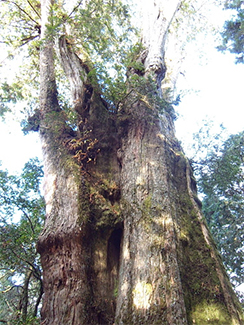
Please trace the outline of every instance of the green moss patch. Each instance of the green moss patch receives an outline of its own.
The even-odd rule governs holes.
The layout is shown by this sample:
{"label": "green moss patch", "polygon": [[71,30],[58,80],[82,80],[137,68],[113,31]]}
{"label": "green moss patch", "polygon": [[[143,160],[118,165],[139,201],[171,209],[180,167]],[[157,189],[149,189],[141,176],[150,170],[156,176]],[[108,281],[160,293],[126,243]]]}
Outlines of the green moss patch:
{"label": "green moss patch", "polygon": [[209,324],[215,325],[219,324],[220,325],[231,325],[232,323],[226,309],[221,304],[215,303],[208,303],[205,301],[201,303],[197,304],[191,314],[192,319],[192,323],[198,325],[211,325]]}

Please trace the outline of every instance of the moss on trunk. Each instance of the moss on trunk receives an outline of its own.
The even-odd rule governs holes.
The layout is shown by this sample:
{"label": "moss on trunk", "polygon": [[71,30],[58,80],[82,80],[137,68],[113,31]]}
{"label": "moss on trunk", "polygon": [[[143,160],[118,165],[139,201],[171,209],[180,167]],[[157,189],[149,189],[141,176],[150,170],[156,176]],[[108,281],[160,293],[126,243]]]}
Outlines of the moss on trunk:
{"label": "moss on trunk", "polygon": [[[48,324],[148,324],[225,324],[241,324],[239,306],[231,288],[215,247],[212,241],[208,242],[205,237],[211,238],[196,202],[195,182],[187,160],[182,153],[179,145],[168,125],[161,120],[156,114],[140,104],[133,108],[137,118],[135,120],[131,107],[126,122],[122,117],[123,131],[119,119],[116,127],[114,119],[99,102],[99,97],[94,96],[90,110],[90,124],[93,128],[93,137],[97,138],[99,151],[96,160],[86,164],[80,164],[73,153],[68,150],[63,138],[71,136],[65,127],[59,127],[63,136],[51,138],[48,134],[45,141],[46,162],[46,174],[50,176],[46,197],[50,197],[46,225],[39,241],[38,249],[41,254],[44,273],[44,301],[42,315]],[[103,119],[105,130],[99,122]],[[138,115],[143,116],[139,121]]]}
{"label": "moss on trunk", "polygon": [[[97,91],[84,76],[87,66],[62,42],[61,46],[64,51],[66,74],[73,80],[72,89],[76,101],[74,109],[78,112],[78,128],[75,132],[69,127],[65,115],[58,105],[53,58],[53,43],[50,37],[46,37],[41,52],[41,82],[40,133],[43,147],[45,176],[46,222],[38,243],[43,269],[44,294],[42,312],[42,324],[58,325],[151,324],[234,324],[244,324],[241,309],[230,285],[222,264],[199,208],[193,174],[174,134],[174,126],[171,118],[164,107],[157,108],[142,96],[137,96],[135,91],[130,92],[117,113],[111,112]],[[150,52],[146,68],[154,72],[158,83],[163,74],[163,63],[157,48]],[[171,3],[168,20],[164,20],[159,1],[152,12],[155,21],[166,28],[163,32],[163,44],[171,17],[179,5],[179,0]],[[43,4],[43,12],[46,16],[42,23],[44,35],[52,0],[45,0]],[[151,50],[156,45],[153,37]]]}

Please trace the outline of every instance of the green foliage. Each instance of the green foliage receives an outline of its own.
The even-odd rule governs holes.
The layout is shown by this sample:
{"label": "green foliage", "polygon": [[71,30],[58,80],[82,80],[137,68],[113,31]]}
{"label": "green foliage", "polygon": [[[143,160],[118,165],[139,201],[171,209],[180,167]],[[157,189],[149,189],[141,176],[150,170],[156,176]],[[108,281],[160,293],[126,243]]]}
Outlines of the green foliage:
{"label": "green foliage", "polygon": [[[36,75],[39,68],[39,55],[40,41],[39,39],[41,28],[40,18],[41,14],[40,1],[36,0],[31,1],[9,0],[0,0],[1,6],[0,17],[1,21],[0,28],[0,43],[4,44],[3,53],[6,53],[6,59],[0,63],[1,65],[6,68],[3,63],[8,64],[8,70],[12,80],[17,71],[21,76],[21,78],[16,80],[11,87],[15,89],[17,84],[20,90],[22,88],[27,89],[26,84],[30,84],[33,90],[33,84],[36,84]],[[9,80],[9,74],[4,78]],[[22,65],[22,71],[18,71],[20,67]],[[14,58],[14,62],[11,60]]]}
{"label": "green foliage", "polygon": [[[96,57],[100,57],[104,62],[113,60],[115,62],[118,57],[123,53],[122,55],[126,53],[126,50],[123,50],[123,47],[128,48],[128,44],[126,47],[126,42],[129,42],[130,32],[132,29],[129,19],[130,18],[128,8],[119,1],[107,1],[98,0],[94,1],[89,1],[86,8],[77,8],[70,17],[68,22],[71,27],[71,37],[76,40],[76,46],[82,48],[90,55]],[[115,59],[114,55],[118,55]]]}
{"label": "green foliage", "polygon": [[[110,105],[110,110],[115,110],[118,103],[126,94],[126,87],[124,83],[126,78],[127,63],[128,52],[134,51],[132,44],[137,37],[136,31],[131,25],[128,7],[118,0],[112,1],[94,0],[96,1],[90,1],[84,6],[82,1],[75,2],[72,10],[68,11],[62,2],[55,3],[52,8],[53,14],[47,27],[49,33],[47,37],[52,36],[55,38],[65,35],[69,42],[74,48],[76,52],[82,59],[84,63],[89,65],[90,69],[88,79],[92,84],[102,95]],[[38,100],[39,82],[38,78],[39,64],[39,51],[41,44],[39,39],[40,23],[40,4],[36,1],[32,2],[28,1],[24,3],[18,0],[16,1],[2,1],[3,7],[1,19],[5,22],[1,27],[1,41],[5,43],[11,54],[10,57],[17,56],[16,49],[21,50],[21,60],[18,61],[20,68],[16,68],[16,73],[22,77],[15,81],[7,81],[9,86],[15,90],[17,83],[22,91],[22,99],[24,106],[23,110],[27,116],[32,116],[35,112],[38,106]],[[57,73],[56,77],[59,88],[59,92],[66,97],[66,102],[69,97],[67,86],[62,69],[56,60],[57,68]],[[7,97],[1,110],[3,114],[12,108],[11,104]],[[64,106],[69,108],[66,112],[68,117],[71,117],[73,125],[74,119],[70,110],[70,104]]]}
{"label": "green foliage", "polygon": [[16,104],[18,100],[22,100],[23,98],[21,89],[19,85],[20,84],[14,83],[11,85],[9,85],[6,81],[4,82],[3,82],[0,88],[0,116],[3,117],[5,113],[9,110],[9,107],[6,105],[11,103],[13,104]]}
{"label": "green foliage", "polygon": [[[119,0],[111,1],[96,0],[88,2],[84,7],[82,1],[78,1],[69,13],[61,2],[54,4],[52,8],[53,14],[49,22],[47,37],[51,36],[57,38],[64,35],[85,64],[89,65],[90,69],[88,80],[93,86],[99,92],[109,105],[110,111],[117,112],[118,107],[133,93],[133,97],[144,101],[148,106],[156,108],[162,113],[168,111],[175,120],[176,115],[173,106],[176,102],[171,103],[164,99],[159,98],[155,83],[151,77],[144,78],[144,66],[140,56],[144,50],[141,43],[137,43],[138,35],[136,30],[131,26],[129,8]],[[39,87],[38,73],[39,69],[38,58],[38,52],[41,45],[38,38],[40,15],[40,10],[38,2],[23,4],[19,1],[4,1],[4,11],[7,16],[7,21],[11,19],[11,24],[4,25],[2,39],[9,47],[15,48],[22,45],[27,45],[26,51],[22,51],[22,58],[19,69],[19,77],[3,83],[8,86],[9,90],[2,88],[3,98],[0,110],[2,117],[7,111],[12,110],[16,100],[22,101],[24,115],[23,128],[25,132],[35,131],[39,129],[38,97]],[[67,116],[67,123],[75,130],[76,116],[72,111],[67,81],[57,60],[56,75],[59,93],[59,98],[61,105]],[[21,23],[18,29],[14,29],[12,25],[17,24],[20,19]],[[9,39],[6,34],[7,30],[13,33]],[[13,14],[8,14],[8,10],[13,10]],[[13,94],[19,97],[11,99]],[[26,31],[26,25],[31,26]]]}
{"label": "green foliage", "polygon": [[39,306],[42,293],[42,274],[39,257],[37,254],[35,245],[39,234],[42,228],[44,217],[44,202],[40,192],[40,184],[43,174],[42,168],[37,159],[31,159],[25,166],[20,176],[15,176],[9,175],[7,171],[0,170],[0,257],[1,261],[0,278],[0,319],[5,320],[12,324],[35,324],[34,320],[37,316]]}
{"label": "green foliage", "polygon": [[244,10],[243,1],[237,0],[231,0],[233,1],[228,0],[225,5],[225,9],[233,10],[234,12],[232,19],[226,21],[224,27],[222,34],[221,32],[222,38],[222,45],[218,46],[219,51],[225,51],[227,50],[232,53],[236,54],[236,63],[244,63]]}
{"label": "green foliage", "polygon": [[206,142],[209,132],[208,127],[201,138],[198,133],[198,148],[206,149],[205,154],[198,156],[198,160],[193,163],[198,178],[198,182],[200,193],[203,194],[203,212],[206,217],[211,230],[223,259],[224,263],[234,285],[238,285],[244,282],[244,270],[243,272],[244,259],[243,248],[244,234],[243,228],[244,220],[244,132],[234,135],[229,136],[225,141],[221,140],[220,133],[208,141],[212,144]]}
{"label": "green foliage", "polygon": [[133,28],[130,22],[130,17],[128,7],[124,5],[121,1],[107,1],[98,0],[89,2],[86,8],[77,8],[70,17],[68,21],[70,27],[71,43],[74,43],[78,53],[85,58],[88,57],[92,62],[93,69],[90,73],[90,80],[95,80],[95,85],[98,81],[99,86],[104,97],[108,102],[113,110],[126,93],[126,88],[125,83],[128,59],[128,53],[134,52],[133,42],[136,38],[136,32]]}
{"label": "green foliage", "polygon": [[[194,2],[190,0],[182,0],[181,3],[170,28],[170,33],[174,33],[177,38],[178,43],[184,42],[183,47],[185,47],[187,42],[195,40],[198,35],[202,32],[206,32],[206,28],[210,27],[206,17],[207,17],[206,11],[208,10],[208,6],[205,1],[198,0]],[[181,31],[184,30],[184,33]]]}
{"label": "green foliage", "polygon": [[2,43],[9,45],[15,49],[39,37],[40,31],[40,1],[35,0],[29,1],[30,0],[25,1],[15,0],[16,1],[8,0],[1,0],[1,31],[0,35]]}

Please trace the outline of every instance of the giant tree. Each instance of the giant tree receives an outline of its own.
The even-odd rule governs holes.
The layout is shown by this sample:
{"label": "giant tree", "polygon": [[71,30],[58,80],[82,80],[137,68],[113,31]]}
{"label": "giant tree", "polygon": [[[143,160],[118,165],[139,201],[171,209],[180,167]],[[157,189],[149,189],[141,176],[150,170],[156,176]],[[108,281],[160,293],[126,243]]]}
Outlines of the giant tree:
{"label": "giant tree", "polygon": [[[43,324],[242,324],[243,320],[240,307],[231,287],[219,256],[200,210],[195,182],[190,165],[175,137],[173,120],[174,116],[172,107],[163,97],[161,86],[166,70],[164,58],[168,30],[176,13],[180,8],[182,0],[171,0],[140,2],[142,13],[141,43],[136,45],[126,58],[122,55],[126,63],[126,77],[117,79],[116,86],[111,88],[109,97],[104,81],[111,82],[110,74],[121,74],[123,69],[115,61],[113,67],[107,62],[108,75],[103,81],[98,77],[104,68],[93,62],[92,49],[96,48],[107,54],[113,47],[107,40],[113,40],[118,45],[122,40],[123,21],[118,25],[115,18],[127,13],[125,7],[116,1],[80,1],[68,15],[59,1],[43,0],[41,6],[40,89],[40,106],[30,121],[29,129],[39,130],[43,148],[45,180],[46,219],[43,231],[38,241],[38,249],[42,260],[44,293],[42,312]],[[56,54],[70,84],[74,112],[72,122],[63,106],[57,91]]]}

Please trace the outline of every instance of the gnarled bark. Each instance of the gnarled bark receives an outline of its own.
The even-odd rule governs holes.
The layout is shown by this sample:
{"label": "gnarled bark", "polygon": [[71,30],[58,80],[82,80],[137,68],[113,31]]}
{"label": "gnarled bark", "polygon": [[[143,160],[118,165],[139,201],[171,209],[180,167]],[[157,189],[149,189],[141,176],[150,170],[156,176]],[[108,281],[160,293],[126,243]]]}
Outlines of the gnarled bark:
{"label": "gnarled bark", "polygon": [[[58,104],[54,73],[52,39],[44,33],[44,44],[41,57],[41,105],[42,117],[40,132],[43,145],[45,172],[45,194],[47,209],[45,226],[38,243],[44,274],[44,295],[42,313],[43,324],[57,325],[128,324],[242,324],[241,311],[203,219],[197,202],[195,184],[189,164],[175,138],[173,122],[168,114],[160,116],[155,109],[138,100],[133,100],[128,96],[122,110],[116,115],[110,112],[99,95],[90,84],[88,95],[84,63],[68,47],[63,37],[60,44],[60,52],[65,72],[70,81],[75,104],[79,104],[78,112],[82,126],[79,133],[70,129]],[[154,68],[152,59],[162,52],[163,42],[154,50],[158,35],[149,47],[146,68],[159,77],[159,70]],[[174,1],[175,8],[171,7],[169,16],[163,17],[165,33],[179,1]],[[86,141],[97,141],[89,151],[83,140],[88,128],[91,135]],[[155,2],[156,18],[164,13],[158,9],[159,4]],[[78,150],[71,144],[79,142]],[[163,54],[160,58],[160,67],[162,63]],[[42,5],[47,8],[47,2]]]}

